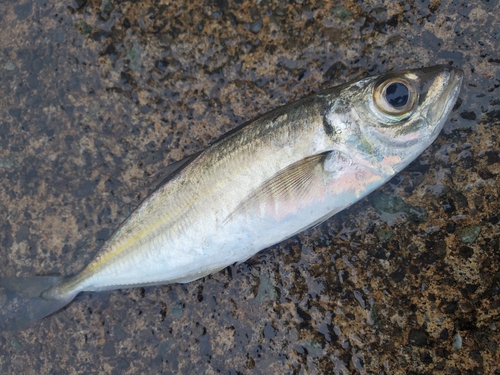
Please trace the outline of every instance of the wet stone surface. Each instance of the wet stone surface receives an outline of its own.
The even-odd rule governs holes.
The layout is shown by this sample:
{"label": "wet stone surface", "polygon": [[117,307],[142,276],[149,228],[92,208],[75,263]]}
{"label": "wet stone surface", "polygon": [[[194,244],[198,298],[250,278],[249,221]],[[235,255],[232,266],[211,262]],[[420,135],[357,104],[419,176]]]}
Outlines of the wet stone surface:
{"label": "wet stone surface", "polygon": [[0,48],[0,259],[2,276],[76,273],[94,256],[101,245],[156,184],[149,176],[168,164],[205,147],[224,132],[275,107],[314,92],[371,73],[449,63],[466,71],[461,96],[440,137],[414,163],[371,196],[317,227],[262,252],[246,262],[189,284],[79,295],[66,309],[19,333],[0,332],[0,373],[13,374],[109,373],[338,374],[365,373],[396,374],[500,374],[500,245],[499,241],[500,105],[500,73],[498,1],[451,2],[431,1],[405,2],[235,1],[191,2],[90,0],[54,1],[6,0],[2,2]]}

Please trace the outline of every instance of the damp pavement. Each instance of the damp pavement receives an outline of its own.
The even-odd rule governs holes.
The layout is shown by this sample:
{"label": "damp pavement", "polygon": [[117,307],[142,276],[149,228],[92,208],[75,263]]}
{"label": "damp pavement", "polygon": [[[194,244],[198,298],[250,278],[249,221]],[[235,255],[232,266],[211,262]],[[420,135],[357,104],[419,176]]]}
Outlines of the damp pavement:
{"label": "damp pavement", "polygon": [[445,2],[441,1],[396,2],[244,1],[127,1],[99,0],[47,1],[3,0],[0,21],[0,275],[71,274],[79,271],[125,218],[158,183],[155,173],[171,163],[204,148],[226,131],[273,108],[319,90],[370,74],[442,63],[463,68],[465,75],[461,95],[440,137],[415,162],[378,191],[319,226],[264,251],[245,262],[189,284],[142,288],[82,295],[63,310],[22,332],[0,332],[0,372],[7,374],[135,374],[144,373],[179,374],[358,374],[500,374],[500,245],[499,240],[500,138],[500,23],[497,16],[498,1]]}

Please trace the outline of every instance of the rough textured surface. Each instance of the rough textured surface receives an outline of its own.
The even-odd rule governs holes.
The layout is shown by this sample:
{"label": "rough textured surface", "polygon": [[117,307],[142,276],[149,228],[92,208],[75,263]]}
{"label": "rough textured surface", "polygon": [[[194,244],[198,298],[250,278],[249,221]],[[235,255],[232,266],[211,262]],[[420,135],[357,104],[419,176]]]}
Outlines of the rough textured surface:
{"label": "rough textured surface", "polygon": [[106,0],[47,1],[3,0],[0,18],[0,240],[1,275],[75,274],[94,256],[102,243],[156,184],[149,176],[166,165],[207,146],[210,141],[248,119],[307,94],[370,73],[449,62],[465,70],[464,86],[458,103],[440,138],[416,161],[376,193],[321,225],[263,252],[247,262],[189,284],[82,295],[67,308],[22,333],[0,332],[0,373],[13,374],[109,373],[114,374],[163,373],[284,374],[349,373],[412,374],[500,374],[500,250],[499,235],[500,143],[498,136],[500,121],[500,26],[497,1],[451,1],[383,2],[260,1],[255,3],[225,0],[189,2]]}

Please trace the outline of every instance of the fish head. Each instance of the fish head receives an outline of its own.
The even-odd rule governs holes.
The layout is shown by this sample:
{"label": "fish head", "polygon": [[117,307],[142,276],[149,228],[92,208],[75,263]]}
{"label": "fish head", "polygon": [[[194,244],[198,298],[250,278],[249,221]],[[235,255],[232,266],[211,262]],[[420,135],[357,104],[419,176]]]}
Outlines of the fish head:
{"label": "fish head", "polygon": [[343,105],[345,117],[349,119],[345,136],[340,132],[340,142],[349,154],[356,154],[358,162],[373,170],[378,170],[389,176],[401,171],[433,142],[440,132],[458,97],[463,75],[461,70],[447,66],[434,66],[425,68],[388,73],[366,78],[351,85],[340,96],[343,103],[347,102],[346,95],[351,97],[351,106]]}

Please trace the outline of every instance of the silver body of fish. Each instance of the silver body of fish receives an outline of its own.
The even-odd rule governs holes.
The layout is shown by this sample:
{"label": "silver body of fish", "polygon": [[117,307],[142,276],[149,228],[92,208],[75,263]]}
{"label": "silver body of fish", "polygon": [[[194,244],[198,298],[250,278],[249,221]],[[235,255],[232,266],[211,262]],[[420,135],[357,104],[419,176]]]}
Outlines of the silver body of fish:
{"label": "silver body of fish", "polygon": [[276,109],[228,134],[178,169],[170,179],[143,202],[138,208],[116,231],[93,260],[77,275],[70,277],[50,277],[0,278],[0,286],[7,301],[0,314],[0,322],[16,328],[23,328],[66,305],[80,292],[191,281],[220,270],[231,264],[244,261],[263,249],[286,239],[328,218],[359,200],[387,181],[411,162],[435,140],[458,96],[462,79],[462,71],[446,66],[434,67],[389,73],[370,77],[329,89]]}

